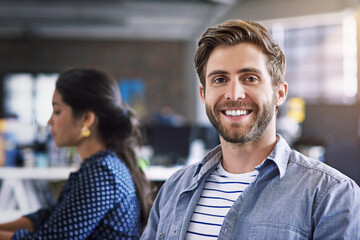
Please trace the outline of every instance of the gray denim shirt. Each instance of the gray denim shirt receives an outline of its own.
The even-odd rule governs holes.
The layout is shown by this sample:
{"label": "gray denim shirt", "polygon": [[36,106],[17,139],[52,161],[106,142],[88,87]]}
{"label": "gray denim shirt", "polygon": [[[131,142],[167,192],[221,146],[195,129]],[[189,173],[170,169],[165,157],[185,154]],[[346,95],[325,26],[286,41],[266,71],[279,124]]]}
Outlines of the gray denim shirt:
{"label": "gray denim shirt", "polygon": [[[228,240],[235,239],[282,239],[286,240],[299,239],[347,239],[351,240],[360,239],[360,188],[355,182],[338,171],[317,160],[311,159],[291,149],[283,138],[279,135],[279,139],[273,151],[263,163],[256,168],[259,172],[258,176],[235,202],[225,218],[218,239]],[[204,184],[204,180],[214,169],[221,159],[221,145],[213,150],[199,163],[187,166],[173,174],[164,184],[158,194],[151,211],[147,226],[144,231],[141,239],[145,240],[164,239],[185,239],[186,234],[192,214],[200,197]]]}

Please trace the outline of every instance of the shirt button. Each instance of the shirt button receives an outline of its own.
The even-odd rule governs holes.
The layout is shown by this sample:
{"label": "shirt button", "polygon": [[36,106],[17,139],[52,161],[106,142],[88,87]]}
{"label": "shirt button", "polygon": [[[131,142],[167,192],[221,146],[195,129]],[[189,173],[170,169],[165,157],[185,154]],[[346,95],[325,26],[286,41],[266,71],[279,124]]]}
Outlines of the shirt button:
{"label": "shirt button", "polygon": [[164,237],[164,233],[160,233],[159,236],[160,240],[161,239]]}

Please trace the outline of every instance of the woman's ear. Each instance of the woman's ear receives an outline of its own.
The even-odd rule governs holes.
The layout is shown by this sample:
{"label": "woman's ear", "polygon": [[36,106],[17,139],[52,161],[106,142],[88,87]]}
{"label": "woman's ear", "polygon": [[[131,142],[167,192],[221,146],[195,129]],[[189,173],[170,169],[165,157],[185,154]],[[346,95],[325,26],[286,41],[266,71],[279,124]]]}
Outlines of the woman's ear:
{"label": "woman's ear", "polygon": [[96,117],[94,112],[92,111],[85,111],[82,116],[83,125],[85,125],[89,128],[94,124]]}

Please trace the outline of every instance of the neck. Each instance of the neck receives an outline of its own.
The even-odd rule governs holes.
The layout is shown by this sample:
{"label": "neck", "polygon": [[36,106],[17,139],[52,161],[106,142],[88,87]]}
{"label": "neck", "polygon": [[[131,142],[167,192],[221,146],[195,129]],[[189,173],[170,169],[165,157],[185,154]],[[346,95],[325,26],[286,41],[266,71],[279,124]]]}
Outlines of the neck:
{"label": "neck", "polygon": [[105,143],[95,138],[89,137],[89,138],[82,139],[84,140],[77,146],[76,146],[78,154],[79,154],[83,162],[85,158],[87,158],[101,151],[106,149],[106,147]]}
{"label": "neck", "polygon": [[230,143],[220,138],[221,141],[223,158],[222,163],[223,168],[228,172],[236,174],[250,172],[252,171],[267,158],[274,148],[277,141],[275,130],[271,135],[264,133],[256,139],[250,142],[238,144]]}

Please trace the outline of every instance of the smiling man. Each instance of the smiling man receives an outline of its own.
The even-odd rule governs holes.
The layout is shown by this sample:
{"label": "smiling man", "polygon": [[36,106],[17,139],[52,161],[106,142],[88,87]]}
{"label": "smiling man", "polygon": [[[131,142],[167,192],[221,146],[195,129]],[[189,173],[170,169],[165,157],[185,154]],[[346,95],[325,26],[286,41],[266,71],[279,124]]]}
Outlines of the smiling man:
{"label": "smiling man", "polygon": [[208,29],[203,35],[199,42],[195,58],[196,69],[201,83],[199,91],[210,121],[218,131],[221,144],[213,150],[198,163],[184,167],[167,180],[159,192],[151,211],[147,226],[141,239],[266,239],[360,239],[360,189],[353,180],[317,160],[311,159],[291,149],[284,139],[275,131],[277,108],[286,100],[288,85],[285,81],[286,64],[284,55],[267,30],[258,23],[239,20],[232,20]]}

